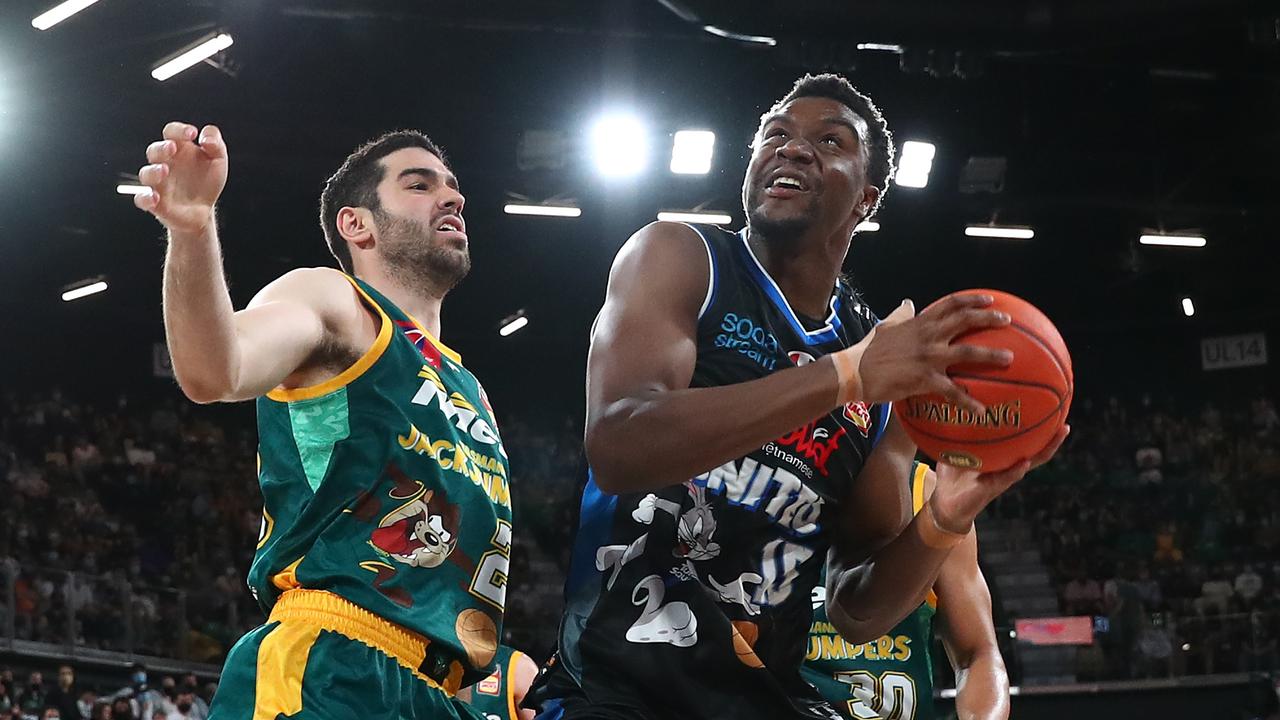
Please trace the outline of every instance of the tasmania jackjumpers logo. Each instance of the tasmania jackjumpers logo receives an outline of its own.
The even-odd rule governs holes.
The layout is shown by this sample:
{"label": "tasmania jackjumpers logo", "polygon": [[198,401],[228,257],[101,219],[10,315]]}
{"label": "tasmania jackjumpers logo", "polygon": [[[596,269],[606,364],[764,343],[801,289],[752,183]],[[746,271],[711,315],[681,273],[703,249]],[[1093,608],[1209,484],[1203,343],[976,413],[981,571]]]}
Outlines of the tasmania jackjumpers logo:
{"label": "tasmania jackjumpers logo", "polygon": [[864,438],[869,436],[869,432],[871,424],[871,415],[865,403],[860,401],[847,404],[844,408],[843,413],[844,417],[856,426]]}

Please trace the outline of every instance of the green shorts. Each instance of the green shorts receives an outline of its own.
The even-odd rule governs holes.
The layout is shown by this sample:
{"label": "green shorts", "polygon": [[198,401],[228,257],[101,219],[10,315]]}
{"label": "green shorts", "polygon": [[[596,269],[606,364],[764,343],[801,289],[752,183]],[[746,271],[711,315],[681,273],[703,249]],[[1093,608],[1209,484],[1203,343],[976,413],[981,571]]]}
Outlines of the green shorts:
{"label": "green shorts", "polygon": [[[274,720],[281,718],[339,720],[362,718],[373,720],[484,720],[474,709],[457,699],[445,687],[422,674],[412,662],[424,649],[401,629],[328,593],[295,589],[279,600],[268,623],[243,636],[230,650],[208,720]],[[456,690],[456,682],[444,681]]]}

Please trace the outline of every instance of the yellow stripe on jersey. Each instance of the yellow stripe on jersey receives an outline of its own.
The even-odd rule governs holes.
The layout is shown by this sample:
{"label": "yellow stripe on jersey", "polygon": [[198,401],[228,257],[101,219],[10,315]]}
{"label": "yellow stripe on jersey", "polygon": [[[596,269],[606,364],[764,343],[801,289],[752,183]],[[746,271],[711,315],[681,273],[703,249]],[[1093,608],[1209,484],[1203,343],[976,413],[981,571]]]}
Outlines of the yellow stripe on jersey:
{"label": "yellow stripe on jersey", "polygon": [[[925,482],[929,468],[927,464],[917,463],[914,468],[912,480],[912,496],[913,514],[919,513],[923,507],[925,500]],[[925,602],[931,607],[937,609],[937,595],[931,587],[926,594]]]}
{"label": "yellow stripe on jersey", "polygon": [[516,670],[519,659],[523,654],[518,651],[513,651],[509,659],[506,670],[508,717],[512,720],[517,720],[518,716],[515,701]]}
{"label": "yellow stripe on jersey", "polygon": [[344,274],[344,278],[351,284],[367,304],[378,312],[381,324],[378,335],[373,344],[358,360],[335,377],[315,385],[294,389],[277,388],[267,393],[267,398],[280,402],[292,402],[322,397],[350,384],[370,369],[385,351],[391,342],[394,324],[380,306],[367,294],[362,290],[353,278]]}
{"label": "yellow stripe on jersey", "polygon": [[322,629],[319,625],[281,622],[278,626],[270,631],[262,642],[257,655],[256,689],[253,720],[275,720],[279,715],[292,716],[302,711],[302,688],[303,676],[311,649]]}

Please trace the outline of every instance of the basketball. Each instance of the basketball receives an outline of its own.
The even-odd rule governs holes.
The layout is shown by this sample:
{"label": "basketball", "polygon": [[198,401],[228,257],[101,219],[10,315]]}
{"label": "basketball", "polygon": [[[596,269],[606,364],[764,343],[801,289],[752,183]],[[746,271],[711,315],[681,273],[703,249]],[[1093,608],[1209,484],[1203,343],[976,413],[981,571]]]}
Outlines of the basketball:
{"label": "basketball", "polygon": [[979,417],[933,393],[906,399],[898,416],[920,450],[934,460],[984,472],[999,472],[1043,451],[1066,420],[1074,391],[1071,358],[1058,330],[1040,310],[1021,298],[998,290],[976,289],[961,291],[965,294],[989,294],[995,298],[991,308],[1009,313],[1012,324],[999,328],[978,330],[958,336],[953,342],[1008,349],[1015,355],[1008,368],[974,365],[956,365],[947,370],[952,379],[988,409]]}

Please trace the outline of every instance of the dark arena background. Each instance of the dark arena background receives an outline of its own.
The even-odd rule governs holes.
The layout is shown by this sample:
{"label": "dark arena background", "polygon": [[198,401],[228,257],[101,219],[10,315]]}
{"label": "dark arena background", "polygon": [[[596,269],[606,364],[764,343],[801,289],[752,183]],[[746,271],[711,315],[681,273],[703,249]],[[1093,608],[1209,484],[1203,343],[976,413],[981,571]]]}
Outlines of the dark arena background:
{"label": "dark arena background", "polygon": [[[354,146],[389,129],[420,128],[445,147],[465,193],[473,272],[444,303],[443,335],[488,387],[510,453],[516,530],[504,640],[540,662],[552,651],[582,482],[583,379],[588,338],[614,254],[631,233],[664,212],[710,212],[735,229],[744,223],[740,187],[758,117],[804,72],[839,71],[879,103],[903,152],[900,173],[871,227],[857,234],[844,269],[881,316],[907,296],[921,306],[962,287],[998,287],[1031,300],[1056,322],[1073,354],[1077,382],[1070,441],[1057,457],[995,503],[977,524],[1017,718],[1276,718],[1280,680],[1280,384],[1268,353],[1280,326],[1280,11],[1274,3],[1230,0],[883,0],[714,3],[704,0],[535,0],[459,3],[418,0],[100,0],[43,31],[32,24],[55,0],[3,0],[0,11],[0,664],[0,718],[50,717],[30,699],[57,686],[60,666],[71,666],[80,710],[96,717],[143,663],[154,688],[189,674],[207,698],[231,642],[264,619],[243,583],[260,527],[252,404],[197,406],[184,399],[168,371],[160,302],[163,229],[128,196],[146,147],[169,119],[220,125],[231,151],[231,176],[218,208],[228,278],[236,307],[289,268],[332,264],[316,219],[322,182]],[[163,81],[152,71],[179,52],[224,35],[233,43]],[[953,714],[954,679],[937,652],[938,713]],[[691,130],[715,133],[710,155],[672,156]],[[519,214],[517,205],[567,208],[568,218]],[[78,289],[102,282],[106,291],[67,301]]]}

